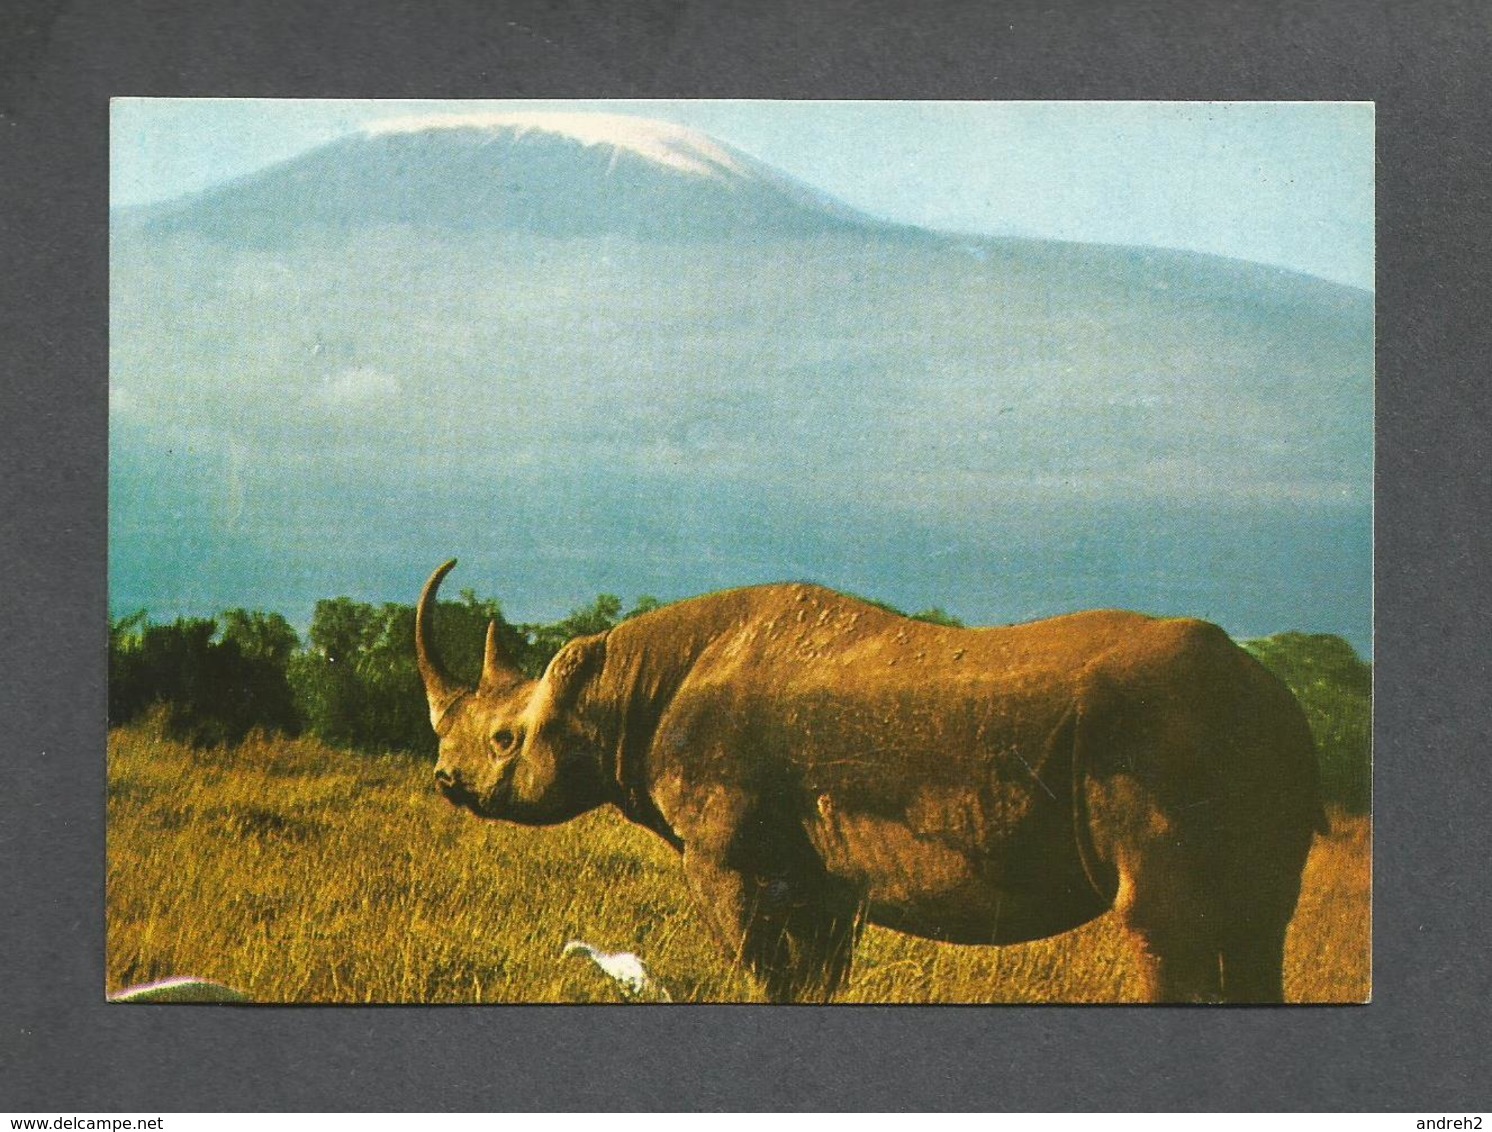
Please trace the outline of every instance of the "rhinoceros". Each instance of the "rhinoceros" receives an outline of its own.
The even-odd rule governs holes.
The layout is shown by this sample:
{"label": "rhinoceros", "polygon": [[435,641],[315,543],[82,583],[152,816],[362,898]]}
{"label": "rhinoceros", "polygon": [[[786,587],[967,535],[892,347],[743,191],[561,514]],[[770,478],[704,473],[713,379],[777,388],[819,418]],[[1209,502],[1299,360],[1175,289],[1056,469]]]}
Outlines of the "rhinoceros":
{"label": "rhinoceros", "polygon": [[729,955],[742,961],[772,1001],[827,1000],[845,980],[857,938],[865,922],[943,942],[995,945],[1040,939],[1072,929],[1112,909],[1135,939],[1149,1001],[1282,1001],[1284,942],[1314,832],[1324,828],[1312,736],[1292,693],[1216,626],[1203,621],[1096,610],[1010,627],[963,629],[921,622],[812,584],[776,584],[723,591],[666,606],[562,646],[537,681],[523,676],[489,625],[479,685],[465,688],[447,673],[432,637],[435,596],[454,559],[432,573],[418,602],[415,646],[439,748],[434,781],[446,799],[482,817],[532,825],[559,823],[608,803],[676,848],[693,901]]}

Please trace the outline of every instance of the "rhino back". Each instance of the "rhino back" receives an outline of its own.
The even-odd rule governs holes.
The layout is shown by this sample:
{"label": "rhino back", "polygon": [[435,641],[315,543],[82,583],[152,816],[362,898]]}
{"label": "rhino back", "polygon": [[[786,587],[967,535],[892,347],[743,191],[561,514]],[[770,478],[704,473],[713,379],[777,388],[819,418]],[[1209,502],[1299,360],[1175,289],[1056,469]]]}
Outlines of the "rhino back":
{"label": "rhino back", "polygon": [[1059,735],[1091,662],[1156,622],[1135,614],[1098,612],[1007,628],[961,629],[922,623],[816,586],[791,584],[725,592],[673,606],[619,626],[608,643],[608,674],[627,720],[634,761],[645,757],[650,778],[675,774],[689,783],[720,782],[792,797],[800,807],[826,795],[844,808],[886,815],[920,813],[971,848],[1020,824],[1020,819],[1041,807],[1069,811],[1071,769]]}

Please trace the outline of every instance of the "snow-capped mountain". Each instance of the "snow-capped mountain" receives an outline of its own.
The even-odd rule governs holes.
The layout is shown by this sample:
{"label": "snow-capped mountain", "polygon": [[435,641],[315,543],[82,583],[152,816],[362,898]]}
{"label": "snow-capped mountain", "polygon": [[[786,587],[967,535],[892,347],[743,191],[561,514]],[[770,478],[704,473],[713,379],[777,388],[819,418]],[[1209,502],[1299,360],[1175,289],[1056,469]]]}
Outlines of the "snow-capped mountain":
{"label": "snow-capped mountain", "polygon": [[306,619],[314,599],[339,594],[408,602],[433,564],[455,554],[521,618],[550,619],[602,591],[673,598],[749,582],[808,578],[915,609],[938,605],[979,624],[1100,605],[1206,616],[1237,632],[1333,631],[1367,647],[1370,611],[1373,304],[1370,294],[1260,265],[1167,251],[938,234],[875,222],[692,130],[624,118],[528,115],[394,121],[191,198],[114,217],[111,262],[111,603],[161,616],[253,605]]}
{"label": "snow-capped mountain", "polygon": [[396,118],[282,164],[184,200],[144,211],[145,222],[157,233],[188,231],[262,244],[283,240],[310,229],[352,230],[384,225],[415,225],[460,230],[508,230],[558,237],[618,235],[657,240],[717,239],[743,235],[785,237],[852,228],[889,228],[705,135],[674,124],[615,115],[524,113]]}

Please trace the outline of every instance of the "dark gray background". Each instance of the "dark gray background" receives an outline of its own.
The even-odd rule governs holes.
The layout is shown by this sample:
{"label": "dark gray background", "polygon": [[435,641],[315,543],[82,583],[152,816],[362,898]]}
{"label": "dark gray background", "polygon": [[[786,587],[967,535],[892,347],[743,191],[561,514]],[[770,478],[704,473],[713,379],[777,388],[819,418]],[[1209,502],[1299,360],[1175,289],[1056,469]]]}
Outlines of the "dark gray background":
{"label": "dark gray background", "polygon": [[[1489,670],[1487,295],[1489,13],[1483,2],[1396,2],[841,3],[537,2],[210,3],[5,0],[0,17],[0,399],[0,877],[0,1108],[54,1111],[622,1108],[1447,1109],[1487,1107]],[[1375,1000],[1369,1007],[1269,1009],[1075,1008],[109,1008],[102,1002],[107,291],[107,98],[112,95],[460,97],[587,96],[973,98],[1364,99],[1378,102],[1380,318],[1377,556],[1377,876]]]}

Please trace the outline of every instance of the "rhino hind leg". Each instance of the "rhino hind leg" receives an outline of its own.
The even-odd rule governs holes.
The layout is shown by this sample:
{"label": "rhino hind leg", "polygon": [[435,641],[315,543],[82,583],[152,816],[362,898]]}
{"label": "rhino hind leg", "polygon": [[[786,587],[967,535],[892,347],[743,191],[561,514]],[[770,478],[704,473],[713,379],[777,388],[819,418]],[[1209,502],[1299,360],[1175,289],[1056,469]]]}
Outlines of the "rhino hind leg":
{"label": "rhino hind leg", "polygon": [[1156,940],[1141,935],[1140,965],[1142,974],[1142,998],[1146,1001],[1160,1003],[1216,1003],[1223,1000],[1219,955],[1215,948],[1192,941]]}
{"label": "rhino hind leg", "polygon": [[1146,934],[1143,929],[1137,930],[1142,945],[1142,967],[1145,977],[1148,1000],[1158,1002],[1220,1002],[1234,1004],[1284,1003],[1284,923],[1230,933],[1220,947],[1186,932],[1164,935]]}
{"label": "rhino hind leg", "polygon": [[[1106,855],[1118,874],[1113,908],[1137,940],[1144,982],[1142,993],[1148,1001],[1255,1003],[1282,1002],[1285,934],[1295,907],[1304,852],[1290,838],[1265,828],[1254,830],[1254,841],[1234,842],[1229,836],[1229,825],[1202,816],[1209,807],[1169,810],[1135,790],[1122,807],[1110,805],[1105,814]],[[1112,802],[1125,792],[1111,790],[1105,801]]]}
{"label": "rhino hind leg", "polygon": [[1174,839],[1150,841],[1119,850],[1119,890],[1113,906],[1138,942],[1146,1000],[1160,1002],[1283,1003],[1285,935],[1296,902],[1289,876],[1274,885],[1257,875],[1230,877],[1228,870],[1214,867],[1216,848],[1173,833]]}
{"label": "rhino hind leg", "polygon": [[1152,1002],[1215,1002],[1223,1000],[1220,923],[1217,903],[1216,836],[1205,830],[1208,820],[1199,814],[1186,821],[1131,776],[1120,775],[1088,784],[1087,799],[1096,850],[1110,872],[1113,910],[1134,939],[1141,978],[1139,998]]}
{"label": "rhino hind leg", "polygon": [[1235,1003],[1279,1003],[1284,1001],[1283,961],[1286,923],[1268,927],[1257,927],[1250,931],[1239,931],[1224,943],[1222,954],[1224,1001]]}
{"label": "rhino hind leg", "polygon": [[1135,939],[1142,982],[1140,994],[1144,1001],[1194,1003],[1222,1001],[1223,991],[1219,941],[1214,933],[1213,918],[1208,914],[1206,894],[1191,889],[1187,871],[1171,846],[1148,846],[1151,851],[1121,854],[1119,893],[1115,902],[1116,911]]}

